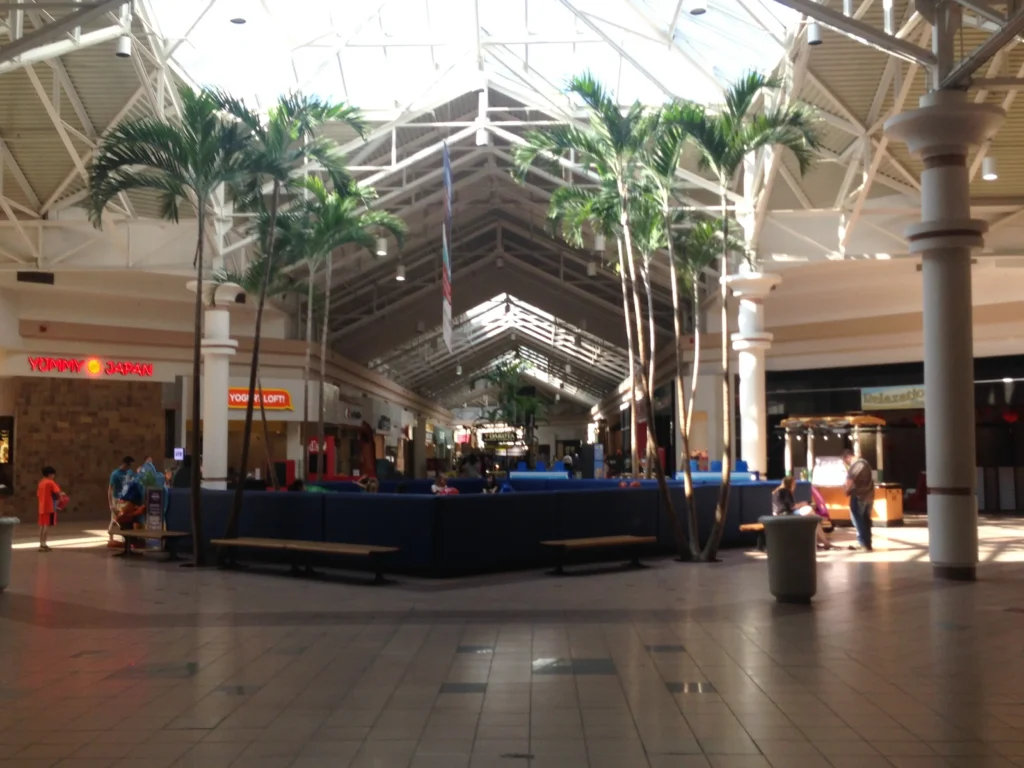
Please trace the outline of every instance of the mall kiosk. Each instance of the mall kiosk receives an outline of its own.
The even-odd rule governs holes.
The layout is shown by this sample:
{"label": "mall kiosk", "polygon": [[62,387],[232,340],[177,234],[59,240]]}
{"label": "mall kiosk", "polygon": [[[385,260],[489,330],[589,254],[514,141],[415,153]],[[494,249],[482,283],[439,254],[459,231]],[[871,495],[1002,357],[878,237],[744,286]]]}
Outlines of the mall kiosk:
{"label": "mall kiosk", "polygon": [[[864,457],[872,462],[876,478],[876,487],[872,513],[872,522],[883,527],[903,525],[903,492],[900,484],[884,482],[884,447],[883,434],[886,422],[878,417],[865,414],[848,414],[837,416],[791,417],[783,420],[780,425],[784,432],[785,448],[785,472],[788,477],[794,473],[794,450],[806,450],[806,471],[813,486],[821,493],[833,522],[842,525],[850,524],[849,498],[845,492],[846,469],[840,454],[848,438],[855,455],[860,456],[864,437],[869,434],[874,436],[875,455]],[[835,438],[836,453],[830,455],[817,456],[817,437]]]}

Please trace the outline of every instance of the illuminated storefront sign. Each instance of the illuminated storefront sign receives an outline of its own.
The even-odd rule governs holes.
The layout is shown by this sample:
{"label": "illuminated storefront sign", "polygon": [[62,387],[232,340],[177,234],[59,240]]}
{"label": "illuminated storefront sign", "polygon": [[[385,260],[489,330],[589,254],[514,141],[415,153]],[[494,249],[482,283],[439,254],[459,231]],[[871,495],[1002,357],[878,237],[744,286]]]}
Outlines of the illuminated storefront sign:
{"label": "illuminated storefront sign", "polygon": [[861,388],[861,411],[890,410],[911,410],[924,408],[925,391],[923,386],[895,386],[889,387]]}
{"label": "illuminated storefront sign", "polygon": [[[262,394],[262,403],[264,410],[281,411],[293,411],[292,397],[290,391],[283,389],[263,389]],[[229,404],[229,409],[246,409],[248,402],[248,388],[242,387],[230,387],[228,392]],[[255,393],[254,407],[259,407],[261,400],[261,390]]]}
{"label": "illuminated storefront sign", "polygon": [[27,358],[31,372],[44,373],[63,373],[82,374],[95,377],[129,377],[148,378],[154,376],[154,367],[152,363],[145,363],[128,360],[102,360],[98,358],[92,357],[82,359],[57,357],[30,356]]}

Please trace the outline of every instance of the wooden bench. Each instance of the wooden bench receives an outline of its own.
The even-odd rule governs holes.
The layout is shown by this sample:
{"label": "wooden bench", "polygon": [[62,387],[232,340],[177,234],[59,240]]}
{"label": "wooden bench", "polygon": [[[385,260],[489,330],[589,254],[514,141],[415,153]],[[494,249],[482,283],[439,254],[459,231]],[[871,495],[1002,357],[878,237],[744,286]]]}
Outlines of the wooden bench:
{"label": "wooden bench", "polygon": [[761,523],[749,523],[747,524],[741,524],[739,527],[740,532],[747,533],[755,532],[758,534],[756,547],[757,551],[762,552],[766,551],[766,541],[764,531],[764,525]]}
{"label": "wooden bench", "polygon": [[130,529],[114,531],[114,535],[124,537],[124,551],[114,556],[121,556],[142,555],[137,552],[132,552],[131,547],[132,540],[159,540],[164,542],[169,561],[176,561],[180,559],[177,553],[177,546],[180,539],[186,537],[190,537],[191,533],[179,531],[163,530]]}
{"label": "wooden bench", "polygon": [[618,535],[598,537],[544,541],[540,542],[542,546],[549,547],[554,551],[556,559],[554,574],[563,575],[566,557],[569,552],[620,547],[625,548],[633,548],[633,554],[630,564],[634,567],[641,567],[639,547],[656,543],[656,537],[650,536]]}
{"label": "wooden bench", "polygon": [[391,554],[399,551],[399,547],[312,541],[242,537],[230,539],[212,539],[211,543],[222,549],[230,551],[226,564],[227,568],[236,566],[236,549],[245,548],[282,551],[296,556],[291,559],[291,573],[296,574],[302,573],[298,566],[297,560],[303,557],[307,561],[304,572],[308,575],[313,575],[314,571],[308,564],[308,554],[326,554],[368,558],[375,574],[373,584],[385,583],[382,559],[384,555]]}
{"label": "wooden bench", "polygon": [[[764,526],[761,522],[742,524],[739,527],[740,532],[747,533],[758,533],[757,550],[762,552],[766,551],[766,541],[764,531]],[[831,533],[834,529],[834,524],[830,521],[825,520],[822,518],[819,523],[826,534]]]}

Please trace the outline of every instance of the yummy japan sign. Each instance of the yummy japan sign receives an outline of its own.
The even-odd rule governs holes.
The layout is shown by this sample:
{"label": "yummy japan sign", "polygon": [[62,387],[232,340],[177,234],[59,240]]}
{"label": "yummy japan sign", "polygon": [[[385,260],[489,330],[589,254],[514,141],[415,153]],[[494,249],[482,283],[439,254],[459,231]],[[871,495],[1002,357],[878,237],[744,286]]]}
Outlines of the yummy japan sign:
{"label": "yummy japan sign", "polygon": [[95,357],[78,358],[39,356],[28,356],[27,359],[31,373],[42,373],[77,374],[95,378],[113,377],[128,378],[150,378],[154,376],[154,364],[132,360],[107,360]]}

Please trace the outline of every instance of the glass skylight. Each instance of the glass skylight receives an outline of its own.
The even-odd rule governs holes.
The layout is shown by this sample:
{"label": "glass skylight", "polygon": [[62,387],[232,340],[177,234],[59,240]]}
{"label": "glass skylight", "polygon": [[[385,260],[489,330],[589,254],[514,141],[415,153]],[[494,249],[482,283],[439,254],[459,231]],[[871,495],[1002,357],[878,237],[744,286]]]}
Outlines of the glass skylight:
{"label": "glass skylight", "polygon": [[710,0],[708,12],[695,18],[682,9],[677,16],[678,0],[371,0],[365,3],[342,3],[330,0],[148,0],[160,32],[176,46],[173,61],[197,84],[218,86],[266,107],[281,93],[295,87],[355,104],[369,112],[402,110],[441,86],[467,91],[479,80],[478,40],[487,77],[516,85],[519,91],[557,93],[572,75],[589,69],[625,102],[660,103],[672,96],[714,103],[722,85],[749,69],[771,70],[780,59],[782,39],[796,15],[771,0]]}

